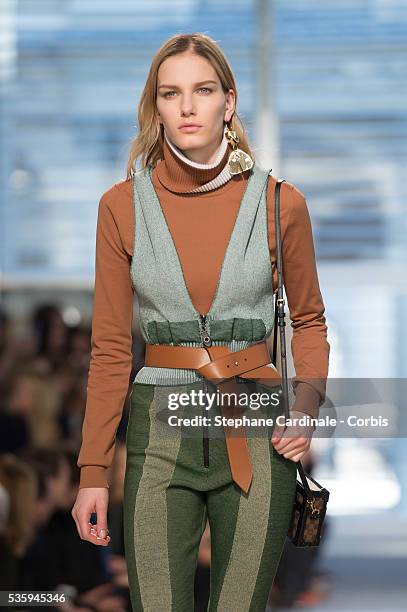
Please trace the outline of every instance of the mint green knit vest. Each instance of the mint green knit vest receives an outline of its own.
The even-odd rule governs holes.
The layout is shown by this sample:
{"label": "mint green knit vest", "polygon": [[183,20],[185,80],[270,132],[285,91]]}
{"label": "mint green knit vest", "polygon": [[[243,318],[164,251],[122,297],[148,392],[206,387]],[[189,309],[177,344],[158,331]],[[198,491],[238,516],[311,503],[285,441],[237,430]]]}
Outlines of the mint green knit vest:
{"label": "mint green knit vest", "polygon": [[[234,352],[269,337],[273,328],[274,320],[272,272],[268,240],[267,213],[267,185],[270,172],[254,164],[250,174],[225,254],[215,295],[209,310],[203,317],[197,310],[190,297],[177,251],[151,178],[152,166],[134,173],[132,178],[135,215],[135,246],[130,271],[133,286],[139,301],[140,330],[146,343],[188,346],[205,346],[206,336],[210,337],[212,346],[227,345]],[[145,366],[136,375],[134,382],[161,385],[185,384],[204,379],[194,369],[149,367]],[[198,239],[205,239],[205,231]]]}

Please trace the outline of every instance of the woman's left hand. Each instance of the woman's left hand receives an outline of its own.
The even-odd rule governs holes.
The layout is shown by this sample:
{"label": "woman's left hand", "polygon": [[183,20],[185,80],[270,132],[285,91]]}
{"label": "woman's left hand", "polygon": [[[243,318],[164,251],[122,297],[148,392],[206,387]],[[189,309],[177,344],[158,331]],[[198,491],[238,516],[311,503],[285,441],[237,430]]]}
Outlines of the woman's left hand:
{"label": "woman's left hand", "polygon": [[306,453],[309,449],[313,433],[316,428],[312,425],[299,425],[296,420],[305,416],[305,413],[294,410],[290,410],[290,418],[294,423],[286,426],[276,424],[273,433],[271,440],[275,449],[285,457],[295,462],[299,461]]}

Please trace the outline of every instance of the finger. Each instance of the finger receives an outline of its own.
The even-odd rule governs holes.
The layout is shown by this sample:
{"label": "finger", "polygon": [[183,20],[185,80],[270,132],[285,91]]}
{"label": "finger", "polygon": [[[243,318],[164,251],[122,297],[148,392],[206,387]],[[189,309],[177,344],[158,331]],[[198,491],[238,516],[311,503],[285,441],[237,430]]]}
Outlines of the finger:
{"label": "finger", "polygon": [[84,508],[84,509],[78,511],[78,518],[80,533],[82,539],[90,541],[90,532],[91,526],[90,521],[90,517],[94,510]]}
{"label": "finger", "polygon": [[78,526],[79,532],[82,539],[85,540],[91,541],[90,536],[91,525],[90,519],[92,515],[95,511],[95,506],[93,502],[89,503],[84,504],[77,509],[76,515]]}
{"label": "finger", "polygon": [[93,544],[99,546],[106,546],[110,544],[111,539],[109,535],[104,538],[105,539],[100,538],[97,536],[97,532],[95,532],[90,535],[89,541]]}
{"label": "finger", "polygon": [[97,545],[101,545],[105,546],[109,543],[111,539],[109,535],[106,536],[106,538],[102,538],[98,537],[97,524],[92,524],[90,528],[89,539],[93,544]]}
{"label": "finger", "polygon": [[76,528],[78,533],[80,537],[82,537],[80,529],[79,521],[78,521],[76,516],[76,512],[72,512],[71,514],[75,522]]}
{"label": "finger", "polygon": [[302,446],[298,446],[284,453],[284,455],[285,457],[290,459],[294,457],[300,453],[301,455],[305,453],[307,449],[307,447]]}
{"label": "finger", "polygon": [[282,425],[278,425],[274,428],[273,432],[272,437],[271,439],[273,443],[275,443],[279,441],[281,439],[284,432],[284,427],[280,426]]}
{"label": "finger", "polygon": [[102,499],[97,498],[96,502],[97,524],[97,537],[103,539],[108,535],[107,518],[107,503]]}
{"label": "finger", "polygon": [[[275,445],[279,451],[287,451],[292,449],[299,445],[310,444],[310,438],[303,435],[298,435],[295,437],[290,436],[282,438],[279,442]],[[303,434],[303,431],[300,432]]]}
{"label": "finger", "polygon": [[281,438],[281,440],[274,445],[276,449],[279,453],[293,449],[298,443],[296,439],[290,438]]}
{"label": "finger", "polygon": [[93,544],[95,545],[102,546],[106,546],[110,544],[111,539],[109,535],[106,536],[106,538],[99,538],[95,529],[90,535],[89,541]]}
{"label": "finger", "polygon": [[301,459],[304,454],[304,452],[302,452],[298,454],[291,458],[292,461],[297,462]]}

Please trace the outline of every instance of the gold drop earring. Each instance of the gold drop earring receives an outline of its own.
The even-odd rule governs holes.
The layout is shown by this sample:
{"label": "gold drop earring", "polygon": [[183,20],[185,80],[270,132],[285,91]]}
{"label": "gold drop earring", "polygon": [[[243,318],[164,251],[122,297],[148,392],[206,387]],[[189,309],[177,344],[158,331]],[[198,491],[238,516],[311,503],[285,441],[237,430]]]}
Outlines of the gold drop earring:
{"label": "gold drop earring", "polygon": [[231,174],[233,175],[241,173],[252,168],[254,163],[251,157],[244,151],[238,147],[239,139],[237,132],[229,129],[227,123],[226,125],[225,135],[228,141],[232,146],[233,150],[230,154],[228,160],[228,168]]}

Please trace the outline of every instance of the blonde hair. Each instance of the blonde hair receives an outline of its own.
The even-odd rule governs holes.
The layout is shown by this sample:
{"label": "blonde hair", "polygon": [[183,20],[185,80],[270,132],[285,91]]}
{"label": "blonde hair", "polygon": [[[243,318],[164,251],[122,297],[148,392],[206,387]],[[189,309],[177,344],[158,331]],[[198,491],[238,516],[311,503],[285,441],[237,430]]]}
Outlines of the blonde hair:
{"label": "blonde hair", "polygon": [[[204,58],[210,62],[218,76],[225,94],[232,88],[235,93],[235,98],[237,107],[237,92],[236,83],[230,66],[224,54],[216,42],[208,36],[202,33],[194,33],[190,34],[177,34],[169,38],[158,50],[153,58],[144,88],[141,95],[137,113],[139,131],[137,136],[132,141],[127,164],[127,180],[135,170],[135,163],[140,156],[143,171],[149,165],[155,166],[158,161],[163,158],[164,127],[158,120],[156,103],[157,89],[157,77],[159,68],[163,61],[169,57],[189,51]],[[239,147],[255,159],[254,153],[250,148],[243,124],[235,110],[234,114],[228,124],[229,129],[236,131],[239,138]]]}

